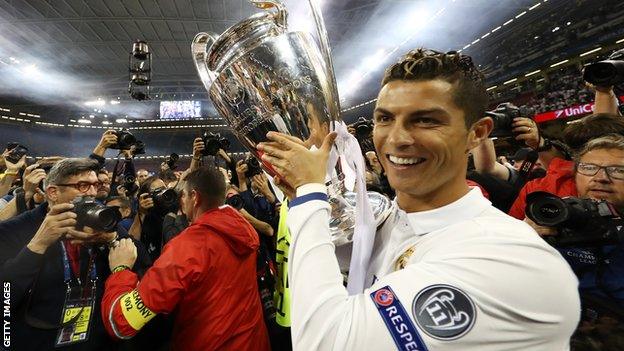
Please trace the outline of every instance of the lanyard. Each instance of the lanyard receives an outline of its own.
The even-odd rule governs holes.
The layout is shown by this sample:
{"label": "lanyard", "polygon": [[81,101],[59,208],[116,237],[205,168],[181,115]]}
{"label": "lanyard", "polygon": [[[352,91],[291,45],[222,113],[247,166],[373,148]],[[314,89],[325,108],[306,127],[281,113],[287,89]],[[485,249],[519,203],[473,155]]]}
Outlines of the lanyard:
{"label": "lanyard", "polygon": [[[61,245],[63,253],[64,283],[69,284],[72,279],[71,272],[71,268],[68,256],[66,247],[64,242],[61,242]],[[89,256],[90,257],[89,262],[89,273],[91,281],[95,281],[97,278],[94,256],[92,252],[91,248],[88,248]],[[80,277],[80,272],[77,272],[77,280],[79,285],[81,284]]]}

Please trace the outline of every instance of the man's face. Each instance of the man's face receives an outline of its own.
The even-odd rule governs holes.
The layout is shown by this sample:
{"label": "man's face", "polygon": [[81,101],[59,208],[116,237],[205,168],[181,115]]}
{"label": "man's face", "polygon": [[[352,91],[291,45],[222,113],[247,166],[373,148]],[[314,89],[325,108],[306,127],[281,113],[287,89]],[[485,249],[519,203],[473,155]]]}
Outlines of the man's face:
{"label": "man's face", "polygon": [[[88,196],[95,197],[97,193],[98,181],[97,174],[93,171],[88,171],[68,178],[63,184],[76,184],[67,186],[55,185],[50,185],[46,190],[48,197],[53,204],[69,203],[79,196]],[[86,190],[82,193],[78,188],[81,184]]]}
{"label": "man's face", "polygon": [[106,198],[110,192],[110,187],[111,183],[108,174],[100,173],[99,173],[97,177],[98,177],[98,181],[101,183],[99,189],[98,187],[96,198],[100,200],[102,200]]}
{"label": "man's face", "polygon": [[195,213],[194,215],[195,199],[195,191],[190,190],[186,187],[184,187],[181,192],[180,201],[180,206],[183,213],[186,217],[191,224],[194,219]]}
{"label": "man's face", "polygon": [[[453,87],[450,83],[440,80],[427,81],[393,81],[388,83],[381,89],[374,114],[374,123],[373,139],[379,160],[385,170],[391,186],[396,190],[399,203],[405,211],[417,211],[439,207],[454,201],[464,195],[468,190],[465,180],[468,150],[479,144],[474,131],[465,128],[464,112],[455,105],[451,97]],[[482,133],[485,138],[490,131],[486,126]]]}
{"label": "man's face", "polygon": [[[579,197],[600,200],[606,200],[619,208],[624,208],[624,180],[614,179],[606,174],[605,170],[601,169],[593,176],[584,175],[577,172],[575,178],[576,185]],[[624,166],[624,151],[616,149],[596,149],[586,153],[581,158],[579,162],[593,164],[600,166]]]}
{"label": "man's face", "polygon": [[136,178],[140,185],[141,184],[149,177],[147,170],[138,170],[137,173]]}
{"label": "man's face", "polygon": [[320,118],[318,115],[315,107],[308,103],[306,106],[308,115],[307,127],[308,127],[310,134],[308,138],[305,142],[308,147],[315,145],[318,149],[321,146],[326,135],[329,134],[329,127],[328,123],[321,123]]}

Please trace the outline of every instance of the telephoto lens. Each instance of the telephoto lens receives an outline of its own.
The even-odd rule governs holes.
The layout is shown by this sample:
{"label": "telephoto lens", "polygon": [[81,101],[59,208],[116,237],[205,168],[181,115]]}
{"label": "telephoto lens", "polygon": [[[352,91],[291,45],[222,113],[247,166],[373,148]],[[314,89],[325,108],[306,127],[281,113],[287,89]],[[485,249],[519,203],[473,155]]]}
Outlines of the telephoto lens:
{"label": "telephoto lens", "polygon": [[88,227],[92,229],[96,232],[110,232],[115,231],[118,223],[121,219],[121,215],[117,209],[103,205],[98,202],[93,197],[86,196],[77,198],[72,201],[74,205],[74,211],[77,216],[77,222],[75,226],[77,230],[83,230],[84,227]]}

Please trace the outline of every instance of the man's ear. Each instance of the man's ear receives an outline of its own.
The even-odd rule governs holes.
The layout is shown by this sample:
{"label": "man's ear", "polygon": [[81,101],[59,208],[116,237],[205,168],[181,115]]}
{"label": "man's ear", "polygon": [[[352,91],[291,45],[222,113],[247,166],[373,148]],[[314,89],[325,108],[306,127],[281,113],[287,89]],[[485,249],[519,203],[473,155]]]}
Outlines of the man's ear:
{"label": "man's ear", "polygon": [[469,132],[468,136],[467,147],[466,153],[474,148],[480,144],[483,140],[487,139],[493,128],[493,120],[489,117],[484,117],[479,120],[472,125]]}
{"label": "man's ear", "polygon": [[199,207],[202,201],[201,196],[197,191],[193,190],[191,190],[189,194],[194,207]]}
{"label": "man's ear", "polygon": [[59,194],[59,189],[55,186],[48,186],[45,191],[46,196],[51,202],[56,203],[57,203]]}

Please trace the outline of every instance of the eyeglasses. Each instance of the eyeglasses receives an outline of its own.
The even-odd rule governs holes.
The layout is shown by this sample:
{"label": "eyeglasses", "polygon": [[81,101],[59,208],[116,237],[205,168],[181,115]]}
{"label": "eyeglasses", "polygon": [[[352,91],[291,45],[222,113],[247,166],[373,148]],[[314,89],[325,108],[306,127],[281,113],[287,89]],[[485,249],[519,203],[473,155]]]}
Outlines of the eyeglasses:
{"label": "eyeglasses", "polygon": [[80,181],[76,183],[56,184],[54,185],[61,186],[65,186],[72,187],[79,191],[79,192],[84,193],[88,192],[91,187],[94,187],[95,191],[96,190],[103,184],[100,182],[92,182],[94,183],[84,181]]}
{"label": "eyeglasses", "polygon": [[588,163],[579,163],[577,167],[577,172],[583,175],[588,176],[593,176],[597,174],[600,170],[604,169],[608,177],[619,180],[624,180],[624,166],[602,166],[594,164]]}

